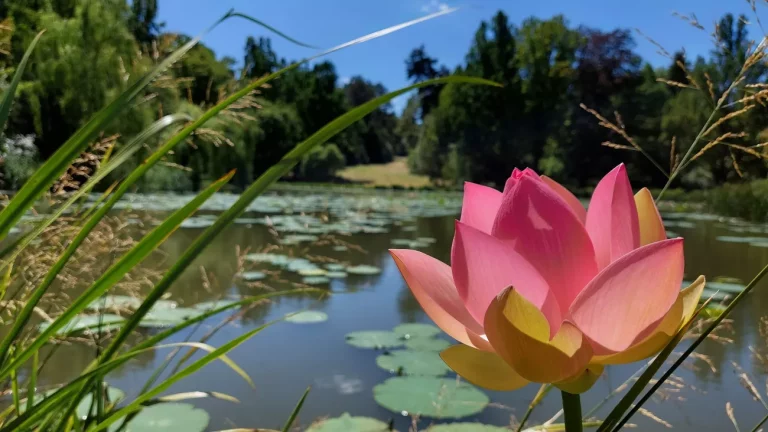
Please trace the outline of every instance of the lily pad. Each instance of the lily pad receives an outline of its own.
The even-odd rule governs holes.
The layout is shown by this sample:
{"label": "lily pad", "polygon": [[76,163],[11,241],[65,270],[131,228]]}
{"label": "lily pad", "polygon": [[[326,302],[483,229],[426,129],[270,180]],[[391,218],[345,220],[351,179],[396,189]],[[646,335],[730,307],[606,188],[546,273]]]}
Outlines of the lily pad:
{"label": "lily pad", "polygon": [[266,274],[262,272],[258,271],[247,271],[249,272],[244,272],[239,274],[239,277],[244,280],[249,282],[262,280],[266,278]]}
{"label": "lily pad", "polygon": [[291,258],[285,255],[268,253],[254,253],[246,255],[245,259],[251,262],[265,263],[278,266],[284,266],[288,264],[291,260]]}
{"label": "lily pad", "polygon": [[323,322],[327,320],[328,316],[325,312],[317,311],[302,311],[286,318],[286,321],[299,324],[306,324]]}
{"label": "lily pad", "polygon": [[376,359],[376,364],[381,368],[397,374],[427,376],[442,376],[450,371],[441,358],[438,352],[434,351],[421,351],[399,350],[379,355]]}
{"label": "lily pad", "polygon": [[677,233],[672,231],[666,231],[666,234],[667,238],[675,238],[680,237],[680,234]]}
{"label": "lily pad", "polygon": [[434,325],[418,323],[406,323],[396,326],[393,330],[394,332],[405,339],[416,338],[416,337],[427,338],[435,336],[441,333],[441,330]]}
{"label": "lily pad", "polygon": [[[122,325],[125,321],[123,317],[112,314],[103,314],[99,315],[80,315],[76,316],[55,333],[62,336],[71,334],[75,334],[83,332],[95,332],[100,330],[103,332],[114,330],[116,326]],[[39,331],[43,331],[49,327],[51,323],[47,322],[43,322],[38,327]]]}
{"label": "lily pad", "polygon": [[[96,415],[96,407],[93,403],[93,393],[88,393],[81,400],[76,409],[77,415],[81,420],[86,420],[89,416],[89,409],[92,417]],[[107,386],[107,399],[111,405],[121,402],[125,397],[125,393],[121,390],[115,387]]]}
{"label": "lily pad", "polygon": [[207,311],[220,308],[226,306],[239,302],[237,300],[221,299],[219,300],[210,301],[202,302],[198,303],[192,306],[192,308],[202,311]]}
{"label": "lily pad", "polygon": [[335,245],[332,249],[337,252],[343,252],[348,251],[348,246],[338,245],[336,247]]}
{"label": "lily pad", "polygon": [[161,309],[152,308],[141,321],[141,325],[147,327],[158,327],[169,326],[177,324],[201,314],[201,310],[194,308],[189,308]]}
{"label": "lily pad", "polygon": [[[124,431],[129,432],[201,432],[205,431],[210,420],[209,413],[190,404],[182,403],[160,403],[143,408],[128,424]],[[120,422],[116,422],[114,427],[109,430],[117,430],[119,426]]]}
{"label": "lily pad", "polygon": [[727,236],[719,236],[715,239],[722,242],[743,243],[759,243],[763,242],[768,241],[768,238],[762,237],[749,237]]}
{"label": "lily pad", "polygon": [[418,351],[442,351],[450,347],[451,343],[443,339],[430,338],[418,337],[408,339],[405,343],[405,347],[409,350]]}
{"label": "lily pad", "polygon": [[418,237],[416,240],[421,243],[427,243],[431,244],[436,242],[438,240],[432,237]]}
{"label": "lily pad", "polygon": [[726,307],[725,305],[715,303],[715,304],[710,303],[709,305],[702,310],[699,314],[701,317],[709,319],[713,318],[717,318],[719,316],[725,311]]}
{"label": "lily pad", "polygon": [[302,270],[308,269],[312,269],[317,268],[317,265],[304,258],[294,258],[285,266],[288,271],[294,272],[298,272]]}
{"label": "lily pad", "polygon": [[367,265],[359,265],[357,266],[347,267],[347,273],[357,275],[372,275],[379,274],[382,270],[378,267]]}
{"label": "lily pad", "polygon": [[400,336],[393,332],[387,331],[359,331],[348,333],[345,337],[347,343],[358,348],[375,349],[387,349],[396,348],[402,346],[404,342]]}
{"label": "lily pad", "polygon": [[712,298],[712,301],[727,301],[733,298],[733,294],[721,291],[712,290],[707,288],[703,290],[701,298],[702,301]]}
{"label": "lily pad", "polygon": [[185,220],[181,223],[180,227],[182,228],[195,229],[199,229],[209,227],[214,224],[215,220],[210,218],[197,217],[197,218],[193,217]]}
{"label": "lily pad", "polygon": [[309,276],[302,278],[302,284],[313,285],[324,285],[330,283],[330,279],[328,277],[322,276]]}
{"label": "lily pad", "polygon": [[477,414],[483,410],[489,402],[489,397],[476,388],[464,382],[450,379],[416,376],[406,376],[404,377],[393,377],[374,387],[373,392],[375,401],[381,406],[394,412],[411,415],[412,414],[435,418],[461,418]]}
{"label": "lily pad", "polygon": [[327,271],[321,268],[317,267],[312,267],[314,268],[305,268],[298,270],[298,274],[302,276],[325,276],[327,272]]}
{"label": "lily pad", "polygon": [[325,267],[328,271],[339,272],[344,271],[346,267],[345,265],[337,263],[329,263],[325,265]]}
{"label": "lily pad", "polygon": [[335,279],[342,279],[347,277],[349,275],[345,272],[341,271],[328,271],[325,276],[328,278]]}
{"label": "lily pad", "polygon": [[340,417],[321,420],[311,425],[305,432],[390,432],[389,425],[374,418],[353,416],[348,413],[344,413]]}
{"label": "lily pad", "polygon": [[139,308],[142,302],[141,298],[121,295],[107,295],[96,300],[89,305],[88,309],[95,310],[105,310],[109,309],[126,310],[134,310]]}
{"label": "lily pad", "polygon": [[424,432],[511,432],[511,429],[497,426],[481,424],[482,423],[452,423],[450,424],[443,424],[431,426]]}
{"label": "lily pad", "polygon": [[739,283],[727,282],[721,282],[714,281],[706,283],[706,288],[710,290],[724,292],[728,293],[737,294],[741,292],[745,289],[745,285]]}

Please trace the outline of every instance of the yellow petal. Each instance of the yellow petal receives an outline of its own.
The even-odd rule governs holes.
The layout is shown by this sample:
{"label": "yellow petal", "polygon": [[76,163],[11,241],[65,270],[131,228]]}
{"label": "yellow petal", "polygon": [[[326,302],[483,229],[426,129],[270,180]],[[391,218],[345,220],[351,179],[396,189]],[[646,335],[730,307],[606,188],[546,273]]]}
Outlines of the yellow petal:
{"label": "yellow petal", "polygon": [[640,232],[640,247],[648,244],[666,239],[666,232],[659,213],[652,196],[650,192],[647,188],[643,188],[634,197],[637,210]]}
{"label": "yellow petal", "polygon": [[558,382],[578,374],[584,369],[592,356],[591,346],[578,329],[568,322],[564,322],[552,340],[549,340],[550,331],[548,322],[542,313],[532,304],[513,289],[509,289],[493,300],[486,314],[484,327],[489,341],[498,355],[502,358],[521,376],[530,381],[542,383]]}
{"label": "yellow petal", "polygon": [[701,276],[688,287],[681,291],[675,303],[654,332],[641,341],[633,345],[626,350],[615,354],[604,356],[596,356],[592,361],[599,364],[608,365],[624,364],[631,363],[651,357],[663,349],[680,329],[689,322],[695,311],[704,288],[705,282],[705,276]]}
{"label": "yellow petal", "polygon": [[553,384],[559,389],[572,394],[580,394],[585,392],[590,389],[602,374],[605,366],[598,364],[590,364],[582,373],[575,377]]}
{"label": "yellow petal", "polygon": [[530,383],[512,369],[504,360],[494,353],[475,349],[465,345],[455,345],[441,352],[440,356],[447,365],[459,375],[471,383],[489,390],[500,391],[509,391],[521,388]]}

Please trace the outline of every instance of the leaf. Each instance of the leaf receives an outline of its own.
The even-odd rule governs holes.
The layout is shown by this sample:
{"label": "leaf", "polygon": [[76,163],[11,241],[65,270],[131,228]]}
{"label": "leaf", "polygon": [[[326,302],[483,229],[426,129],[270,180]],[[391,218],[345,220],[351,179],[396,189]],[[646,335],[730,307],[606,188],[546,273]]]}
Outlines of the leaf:
{"label": "leaf", "polygon": [[324,285],[330,283],[330,279],[328,277],[322,276],[307,276],[301,279],[303,284],[312,285]]}
{"label": "leaf", "polygon": [[373,349],[389,349],[402,346],[404,342],[396,333],[387,331],[359,331],[350,333],[345,336],[347,344],[360,348]]}
{"label": "leaf", "polygon": [[489,404],[489,398],[482,392],[469,384],[453,379],[446,379],[430,377],[407,376],[387,379],[384,383],[375,386],[373,390],[374,398],[379,405],[396,413],[404,413],[442,419],[466,417],[480,413]]}
{"label": "leaf", "polygon": [[15,96],[16,90],[20,82],[30,57],[42,35],[43,35],[44,31],[40,31],[34,38],[27,48],[22,59],[16,68],[13,78],[4,92],[0,104],[0,135],[5,129],[5,125],[9,116],[11,107]]}
{"label": "leaf", "polygon": [[249,282],[262,280],[266,278],[266,274],[262,272],[258,271],[247,271],[249,272],[245,272],[238,274],[239,277],[244,280]]}
{"label": "leaf", "polygon": [[393,332],[406,339],[415,338],[427,338],[435,336],[442,333],[440,329],[433,325],[418,323],[405,323],[397,326],[393,329]]}
{"label": "leaf", "polygon": [[349,413],[345,413],[338,417],[322,420],[312,424],[305,432],[390,432],[389,425],[376,419],[368,417],[352,417]]}
{"label": "leaf", "polygon": [[497,426],[487,425],[479,423],[453,423],[451,424],[444,424],[431,426],[424,432],[511,432],[511,429]]}
{"label": "leaf", "polygon": [[356,266],[351,266],[346,269],[347,273],[355,275],[375,275],[381,273],[381,269],[378,267],[367,265],[360,265]]}
{"label": "leaf", "polygon": [[[75,334],[87,331],[106,331],[118,328],[125,322],[124,318],[120,316],[111,314],[104,314],[100,315],[80,315],[76,316],[56,331],[56,334],[61,336]],[[52,324],[48,322],[43,322],[37,327],[42,333]]]}
{"label": "leaf", "polygon": [[405,348],[409,350],[416,351],[442,351],[450,347],[451,343],[443,339],[417,337],[408,339],[405,343]]}
{"label": "leaf", "polygon": [[399,350],[379,355],[376,359],[376,363],[379,367],[392,373],[407,375],[430,376],[442,376],[451,371],[440,357],[439,352],[433,351],[419,351]]}
{"label": "leaf", "polygon": [[[206,429],[210,420],[209,414],[205,411],[190,404],[184,403],[161,403],[142,408],[134,418],[128,422],[125,432],[204,432]],[[117,431],[118,427],[112,427],[109,431]]]}
{"label": "leaf", "polygon": [[312,387],[308,387],[303,394],[294,408],[289,418],[286,422],[282,430],[284,432],[289,432],[297,417],[300,412],[307,397]]}
{"label": "leaf", "polygon": [[286,321],[299,324],[303,324],[318,323],[323,322],[328,320],[328,316],[326,313],[319,311],[313,311],[303,311],[292,315],[286,318]]}

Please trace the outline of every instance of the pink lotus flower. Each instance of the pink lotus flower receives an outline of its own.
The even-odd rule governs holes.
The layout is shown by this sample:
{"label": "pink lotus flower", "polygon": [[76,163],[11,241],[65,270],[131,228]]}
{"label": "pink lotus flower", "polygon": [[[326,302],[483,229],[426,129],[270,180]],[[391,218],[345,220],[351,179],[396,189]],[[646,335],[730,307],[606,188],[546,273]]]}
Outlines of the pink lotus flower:
{"label": "pink lotus flower", "polygon": [[529,169],[515,169],[502,192],[473,183],[465,183],[461,220],[457,221],[450,266],[415,250],[390,250],[395,262],[422,308],[441,329],[461,343],[440,353],[447,365],[470,382],[492,390],[513,390],[530,382],[551,383],[574,394],[588,390],[602,372],[604,365],[634,362],[656,354],[691,320],[705,284],[703,276],[681,292],[684,262],[682,238],[668,239],[660,216],[649,191],[644,188],[634,196],[625,168],[622,164],[606,175],[595,188],[587,211],[573,194],[556,182]]}

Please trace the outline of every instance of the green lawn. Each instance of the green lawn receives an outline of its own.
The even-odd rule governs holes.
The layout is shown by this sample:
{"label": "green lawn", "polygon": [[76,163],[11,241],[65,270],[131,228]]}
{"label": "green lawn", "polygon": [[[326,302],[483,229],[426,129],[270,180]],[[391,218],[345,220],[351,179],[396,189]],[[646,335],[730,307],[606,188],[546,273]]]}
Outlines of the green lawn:
{"label": "green lawn", "polygon": [[351,182],[360,183],[373,186],[391,186],[414,187],[422,187],[432,184],[427,176],[411,174],[407,165],[407,158],[401,157],[389,163],[383,164],[376,164],[360,165],[349,167],[337,173],[338,177],[342,178]]}

